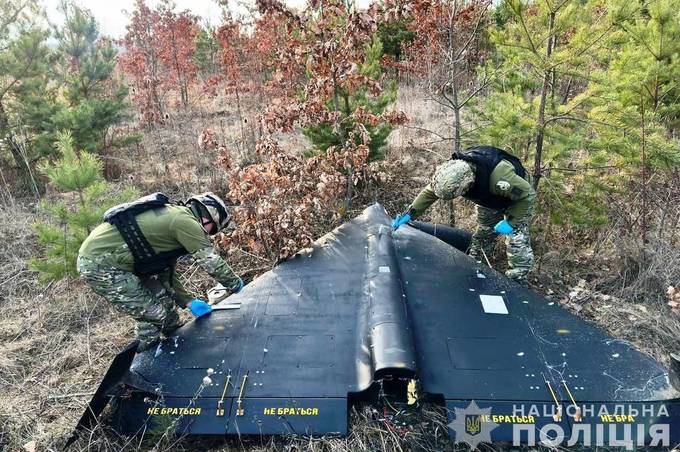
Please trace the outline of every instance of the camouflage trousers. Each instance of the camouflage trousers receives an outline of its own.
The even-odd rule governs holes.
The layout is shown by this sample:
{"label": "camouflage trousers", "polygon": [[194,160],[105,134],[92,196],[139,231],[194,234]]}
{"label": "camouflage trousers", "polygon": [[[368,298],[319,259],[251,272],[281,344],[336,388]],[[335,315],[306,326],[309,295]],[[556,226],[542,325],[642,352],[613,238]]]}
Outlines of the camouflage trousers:
{"label": "camouflage trousers", "polygon": [[[534,256],[530,241],[529,225],[532,214],[531,207],[526,215],[522,218],[512,234],[506,236],[506,252],[508,263],[508,269],[505,273],[507,277],[520,281],[524,280],[533,266]],[[477,229],[473,235],[469,251],[469,255],[480,261],[485,261],[482,250],[489,258],[493,255],[498,235],[494,230],[494,226],[500,221],[504,219],[504,211],[490,209],[477,205]]]}
{"label": "camouflage trousers", "polygon": [[77,267],[81,279],[89,285],[93,291],[104,298],[118,309],[134,318],[137,322],[135,333],[140,342],[138,351],[146,350],[159,340],[161,335],[167,336],[182,325],[172,296],[160,283],[152,286],[144,279],[131,272],[116,268],[107,263],[107,255],[94,258],[78,256]]}

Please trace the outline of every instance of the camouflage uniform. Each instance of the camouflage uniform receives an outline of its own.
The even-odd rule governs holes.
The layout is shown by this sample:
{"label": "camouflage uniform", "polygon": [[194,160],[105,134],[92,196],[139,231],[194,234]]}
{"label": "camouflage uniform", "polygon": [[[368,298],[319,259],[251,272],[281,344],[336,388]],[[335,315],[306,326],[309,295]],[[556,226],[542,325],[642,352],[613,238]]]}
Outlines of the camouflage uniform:
{"label": "camouflage uniform", "polygon": [[[517,280],[524,280],[533,266],[534,257],[530,242],[529,225],[533,208],[531,206],[523,218],[514,227],[515,231],[511,234],[506,236],[506,254],[509,268],[505,273],[509,278]],[[493,255],[498,235],[494,230],[494,226],[504,218],[504,212],[487,208],[482,206],[477,206],[477,227],[472,239],[469,251],[470,256],[481,262],[486,262],[481,250],[489,257]]]}
{"label": "camouflage uniform", "polygon": [[150,287],[145,280],[131,272],[121,270],[106,264],[107,256],[103,255],[100,259],[93,259],[82,256],[78,257],[77,267],[82,280],[90,286],[94,292],[103,297],[121,311],[131,316],[138,322],[135,329],[136,335],[140,341],[139,350],[145,350],[157,340],[162,332],[166,337],[181,325],[174,299],[166,288],[158,285]]}
{"label": "camouflage uniform", "polygon": [[[489,185],[484,191],[498,198],[505,198],[508,205],[505,209],[494,209],[477,204],[477,229],[473,236],[469,254],[479,261],[483,261],[482,250],[490,257],[493,253],[496,239],[498,235],[494,230],[494,226],[500,221],[506,219],[515,230],[507,238],[508,277],[520,281],[526,278],[533,265],[533,253],[530,243],[529,226],[536,196],[535,192],[529,181],[529,175],[524,179],[517,174],[513,165],[506,160],[501,160],[489,175]],[[413,219],[420,215],[434,203],[438,198],[431,183],[420,193],[409,207],[408,211]]]}
{"label": "camouflage uniform", "polygon": [[[181,325],[176,305],[184,307],[193,297],[184,288],[176,277],[173,265],[160,274],[140,276],[133,272],[133,258],[120,234],[112,224],[104,223],[97,227],[83,243],[79,252],[77,266],[81,277],[93,290],[119,309],[137,320],[136,334],[140,342],[140,352],[149,347],[159,339],[161,334],[167,336]],[[188,207],[169,205],[163,208],[145,212],[136,216],[139,228],[157,253],[182,247],[196,260],[197,264],[224,286],[236,290],[240,281],[225,261],[217,254],[204,230]]]}

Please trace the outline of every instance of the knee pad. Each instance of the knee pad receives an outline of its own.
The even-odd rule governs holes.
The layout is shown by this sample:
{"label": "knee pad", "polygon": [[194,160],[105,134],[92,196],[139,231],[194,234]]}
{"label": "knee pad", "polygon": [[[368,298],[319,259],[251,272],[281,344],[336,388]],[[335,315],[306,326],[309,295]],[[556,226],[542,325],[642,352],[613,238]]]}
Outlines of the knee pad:
{"label": "knee pad", "polygon": [[141,316],[143,320],[156,323],[165,321],[166,315],[166,311],[162,303],[158,302],[146,307]]}

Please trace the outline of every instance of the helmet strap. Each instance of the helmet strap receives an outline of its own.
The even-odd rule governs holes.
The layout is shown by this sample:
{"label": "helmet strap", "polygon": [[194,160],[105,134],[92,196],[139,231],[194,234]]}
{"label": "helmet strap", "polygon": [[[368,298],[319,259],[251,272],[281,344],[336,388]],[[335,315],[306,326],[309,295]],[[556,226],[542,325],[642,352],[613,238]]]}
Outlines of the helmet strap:
{"label": "helmet strap", "polygon": [[[213,198],[211,196],[207,196],[209,203],[210,207],[214,207],[218,212],[219,220],[221,224],[225,218],[226,219],[229,218],[228,214],[224,207],[218,202]],[[217,225],[218,228],[220,228],[220,225]]]}
{"label": "helmet strap", "polygon": [[202,217],[206,215],[201,211],[200,207],[197,202],[191,201],[188,205],[192,212],[199,222],[202,222]]}

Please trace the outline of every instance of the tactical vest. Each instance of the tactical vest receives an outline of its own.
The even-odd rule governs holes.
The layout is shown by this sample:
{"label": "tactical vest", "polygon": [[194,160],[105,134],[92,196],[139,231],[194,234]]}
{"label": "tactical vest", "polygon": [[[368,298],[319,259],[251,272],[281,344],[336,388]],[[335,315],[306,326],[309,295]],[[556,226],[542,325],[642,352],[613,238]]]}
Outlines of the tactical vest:
{"label": "tactical vest", "polygon": [[512,203],[510,199],[491,193],[490,188],[490,178],[493,171],[502,160],[506,160],[512,164],[515,169],[516,174],[526,180],[526,171],[518,158],[501,149],[489,146],[475,146],[462,153],[453,153],[452,159],[460,159],[474,164],[475,172],[475,180],[473,184],[463,196],[481,206],[499,210],[508,208]]}
{"label": "tactical vest", "polygon": [[154,193],[129,203],[120,204],[109,209],[103,214],[103,220],[115,226],[121,235],[133,257],[134,263],[134,273],[142,275],[158,274],[171,267],[179,256],[188,254],[187,250],[182,247],[175,250],[157,253],[143,234],[136,220],[136,215],[154,209],[161,208],[170,203],[168,197],[161,193]]}

